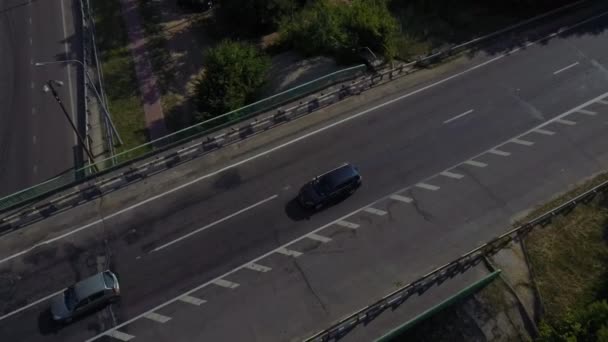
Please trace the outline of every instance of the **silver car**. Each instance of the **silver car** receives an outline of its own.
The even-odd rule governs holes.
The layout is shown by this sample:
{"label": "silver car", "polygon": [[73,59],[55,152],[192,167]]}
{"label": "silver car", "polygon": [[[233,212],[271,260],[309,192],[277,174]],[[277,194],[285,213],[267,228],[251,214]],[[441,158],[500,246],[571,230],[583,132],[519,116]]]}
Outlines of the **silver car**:
{"label": "silver car", "polygon": [[51,311],[53,320],[62,323],[68,323],[77,317],[101,308],[114,301],[120,297],[120,289],[117,276],[112,272],[108,270],[89,277],[69,287],[62,293],[56,296],[51,299]]}

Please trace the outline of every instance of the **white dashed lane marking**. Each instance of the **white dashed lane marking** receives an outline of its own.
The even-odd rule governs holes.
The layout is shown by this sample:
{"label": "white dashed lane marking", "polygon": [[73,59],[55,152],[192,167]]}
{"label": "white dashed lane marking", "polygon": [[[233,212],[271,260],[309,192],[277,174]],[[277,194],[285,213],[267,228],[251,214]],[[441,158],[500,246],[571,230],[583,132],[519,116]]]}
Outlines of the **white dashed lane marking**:
{"label": "white dashed lane marking", "polygon": [[460,179],[464,178],[464,175],[448,171],[443,171],[445,172],[441,172],[440,175],[450,178],[456,179]]}
{"label": "white dashed lane marking", "polygon": [[105,335],[106,335],[116,339],[123,341],[129,341],[134,338],[135,338],[135,336],[116,330],[111,330],[105,333]]}
{"label": "white dashed lane marking", "polygon": [[342,220],[341,221],[337,221],[336,224],[337,225],[347,228],[352,229],[356,229],[360,226],[359,225],[354,223]]}
{"label": "white dashed lane marking", "polygon": [[576,62],[569,65],[554,72],[553,74],[556,75],[573,67],[577,66],[579,63],[580,62]]}
{"label": "white dashed lane marking", "polygon": [[380,216],[383,216],[387,214],[387,212],[383,210],[378,209],[370,207],[366,208],[363,210],[368,213]]}
{"label": "white dashed lane marking", "polygon": [[534,145],[534,142],[529,141],[516,138],[517,139],[512,139],[511,142],[517,144],[526,146],[530,146]]}
{"label": "white dashed lane marking", "polygon": [[472,160],[468,160],[463,163],[468,165],[482,168],[487,167],[487,164],[485,163]]}
{"label": "white dashed lane marking", "polygon": [[574,125],[576,125],[576,122],[570,120],[564,119],[558,119],[554,121],[557,123],[558,123],[571,126]]}
{"label": "white dashed lane marking", "polygon": [[186,295],[181,297],[177,300],[179,300],[183,302],[198,306],[202,305],[202,304],[206,303],[206,300],[201,299],[188,295]]}
{"label": "white dashed lane marking", "polygon": [[239,286],[239,284],[223,279],[217,279],[212,282],[212,283],[218,286],[226,288],[233,289]]}
{"label": "white dashed lane marking", "polygon": [[327,243],[331,241],[331,238],[330,238],[313,233],[306,235],[307,238],[324,243]]}
{"label": "white dashed lane marking", "polygon": [[396,194],[390,196],[390,199],[397,201],[400,201],[406,203],[412,203],[414,199],[407,197]]}
{"label": "white dashed lane marking", "polygon": [[487,152],[489,152],[489,153],[500,156],[510,156],[511,154],[512,153],[496,149],[494,149]]}
{"label": "white dashed lane marking", "polygon": [[593,116],[597,115],[597,112],[596,112],[589,110],[584,109],[581,109],[577,110],[577,112],[583,114]]}
{"label": "white dashed lane marking", "polygon": [[165,323],[172,319],[171,318],[171,317],[166,316],[153,312],[151,312],[143,316],[146,318],[160,323]]}
{"label": "white dashed lane marking", "polygon": [[266,266],[260,265],[255,263],[251,263],[245,266],[245,267],[251,270],[261,272],[267,272],[271,270],[271,268]]}
{"label": "white dashed lane marking", "polygon": [[292,250],[285,248],[280,248],[275,251],[278,253],[288,256],[298,257],[304,254],[298,251]]}
{"label": "white dashed lane marking", "polygon": [[533,132],[545,135],[554,135],[555,133],[555,132],[544,129],[539,128],[533,131]]}
{"label": "white dashed lane marking", "polygon": [[597,103],[604,104],[604,105],[608,105],[608,101],[604,100],[598,100]]}
{"label": "white dashed lane marking", "polygon": [[445,124],[449,123],[453,121],[463,117],[467,115],[472,113],[474,110],[471,109],[463,113],[449,119],[443,122]]}
{"label": "white dashed lane marking", "polygon": [[432,191],[436,191],[440,189],[440,188],[441,187],[426,183],[417,183],[415,186],[419,188]]}

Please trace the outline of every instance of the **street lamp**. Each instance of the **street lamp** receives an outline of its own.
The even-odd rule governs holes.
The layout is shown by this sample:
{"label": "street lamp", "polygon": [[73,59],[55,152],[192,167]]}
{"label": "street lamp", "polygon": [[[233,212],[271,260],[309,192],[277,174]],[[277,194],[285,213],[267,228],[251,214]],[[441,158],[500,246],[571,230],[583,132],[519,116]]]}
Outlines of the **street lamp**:
{"label": "street lamp", "polygon": [[54,97],[56,101],[59,105],[66,118],[70,124],[79,140],[80,144],[87,154],[91,163],[94,163],[94,158],[91,152],[88,148],[83,138],[76,127],[72,119],[68,113],[63,103],[55,89],[53,85],[59,86],[63,86],[63,82],[55,80],[48,80],[43,86],[42,90],[46,93],[51,92]]}
{"label": "street lamp", "polygon": [[40,62],[35,63],[36,67],[53,64],[76,63],[80,64],[83,68],[83,71],[91,85],[100,104],[106,117],[110,124],[113,134],[118,140],[119,145],[123,145],[123,142],[112,120],[108,110],[102,100],[100,95],[91,78],[85,67],[84,63],[79,60],[73,59],[69,59],[67,60]]}

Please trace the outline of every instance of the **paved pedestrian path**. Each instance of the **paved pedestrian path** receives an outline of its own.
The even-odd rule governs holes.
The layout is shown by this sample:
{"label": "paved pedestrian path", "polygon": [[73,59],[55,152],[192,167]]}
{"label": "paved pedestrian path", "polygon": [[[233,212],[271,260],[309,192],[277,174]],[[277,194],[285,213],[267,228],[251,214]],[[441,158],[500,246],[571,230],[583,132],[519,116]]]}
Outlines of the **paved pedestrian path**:
{"label": "paved pedestrian path", "polygon": [[153,72],[152,67],[145,46],[144,30],[141,17],[139,11],[137,0],[120,0],[122,8],[122,12],[126,27],[130,43],[129,48],[133,56],[136,74],[142,99],[149,139],[152,140],[164,136],[167,132],[161,102],[161,95],[157,79]]}

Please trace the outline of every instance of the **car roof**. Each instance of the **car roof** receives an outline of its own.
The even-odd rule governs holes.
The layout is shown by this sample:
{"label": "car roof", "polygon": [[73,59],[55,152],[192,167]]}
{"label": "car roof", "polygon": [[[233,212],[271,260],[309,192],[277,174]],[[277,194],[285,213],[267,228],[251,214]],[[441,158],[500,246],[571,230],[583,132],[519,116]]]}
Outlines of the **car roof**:
{"label": "car roof", "polygon": [[347,163],[343,165],[320,176],[320,177],[327,185],[331,187],[335,187],[349,179],[350,179],[359,174],[356,168],[350,164]]}
{"label": "car roof", "polygon": [[103,274],[105,272],[101,272],[84,279],[73,285],[77,298],[80,300],[100,291],[104,290],[108,288],[105,282]]}

